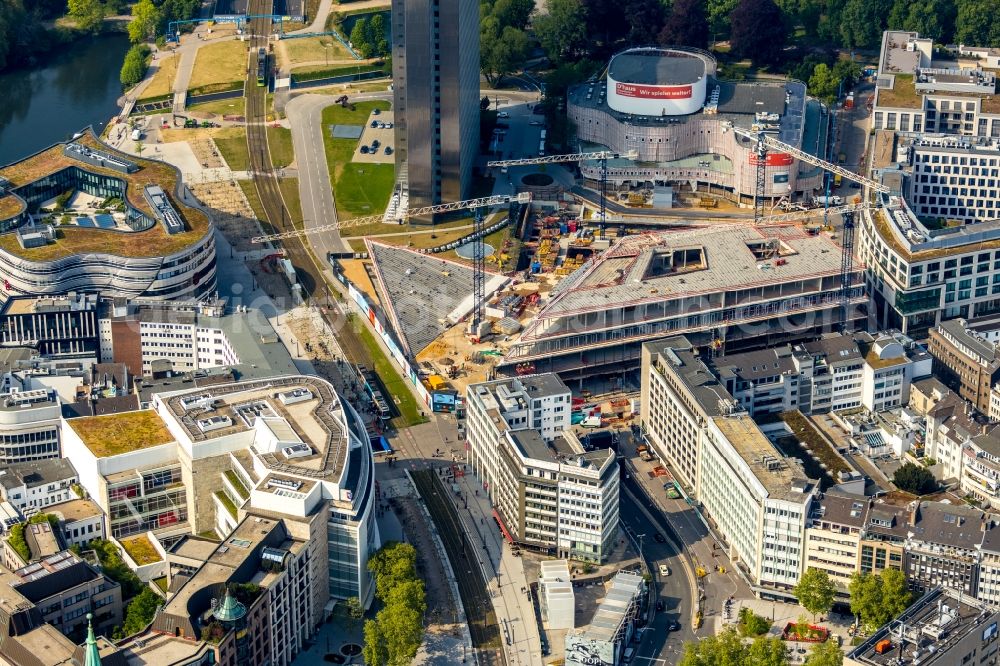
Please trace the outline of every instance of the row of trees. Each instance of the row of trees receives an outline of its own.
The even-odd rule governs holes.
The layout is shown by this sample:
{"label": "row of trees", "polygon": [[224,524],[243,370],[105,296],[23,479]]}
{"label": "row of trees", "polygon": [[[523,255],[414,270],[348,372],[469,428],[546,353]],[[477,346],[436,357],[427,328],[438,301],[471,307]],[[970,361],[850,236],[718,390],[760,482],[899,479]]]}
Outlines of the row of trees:
{"label": "row of trees", "polygon": [[[701,640],[686,643],[679,666],[718,666],[723,664],[765,666],[788,666],[789,660],[784,642],[777,638],[756,637],[750,644],[744,642],[736,632],[730,628],[714,636],[709,636]],[[828,641],[814,646],[806,660],[806,666],[843,666],[843,653],[834,642]]]}
{"label": "row of trees", "polygon": [[807,52],[817,48],[876,49],[886,28],[917,31],[939,43],[959,42],[984,46],[1000,46],[1000,24],[989,11],[995,0],[675,0],[665,3],[660,0],[548,0],[546,14],[534,17],[533,31],[551,59],[557,64],[588,58],[602,60],[624,46],[656,43],[704,48],[716,40],[729,40],[732,56],[751,59],[758,65],[779,66],[790,60],[801,60],[801,53],[790,53],[785,49],[794,36]]}
{"label": "row of trees", "polygon": [[423,616],[427,608],[424,584],[418,577],[416,567],[416,551],[411,544],[390,541],[369,559],[368,568],[375,580],[375,596],[384,605],[373,620],[365,621],[363,657],[366,664],[378,664],[386,666],[406,666],[412,662],[422,641],[423,633]]}
{"label": "row of trees", "polygon": [[385,20],[383,14],[377,13],[370,21],[365,18],[357,20],[350,34],[350,41],[353,48],[364,58],[376,58],[388,56],[390,51],[389,44],[385,36],[386,32]]}

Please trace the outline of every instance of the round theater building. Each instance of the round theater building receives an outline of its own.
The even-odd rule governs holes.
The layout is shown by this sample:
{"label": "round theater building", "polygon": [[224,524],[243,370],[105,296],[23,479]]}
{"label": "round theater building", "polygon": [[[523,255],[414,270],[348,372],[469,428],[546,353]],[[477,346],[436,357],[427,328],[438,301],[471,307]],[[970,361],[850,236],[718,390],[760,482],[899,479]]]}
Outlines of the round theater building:
{"label": "round theater building", "polygon": [[[730,82],[718,79],[715,57],[698,49],[649,47],[629,49],[611,57],[605,80],[586,82],[568,89],[567,112],[585,149],[604,147],[616,152],[637,151],[638,160],[611,160],[608,165],[608,182],[617,189],[672,185],[675,190],[707,192],[745,203],[752,203],[756,182],[757,161],[753,143],[729,131],[728,124],[766,133],[781,141],[812,154],[821,154],[826,137],[821,130],[826,124],[825,110],[818,101],[807,99],[805,85],[797,81]],[[787,154],[771,151],[767,158],[765,193],[771,199],[812,194],[822,186],[822,171],[811,165],[799,162]],[[601,175],[598,163],[580,165],[585,178],[595,180]]]}

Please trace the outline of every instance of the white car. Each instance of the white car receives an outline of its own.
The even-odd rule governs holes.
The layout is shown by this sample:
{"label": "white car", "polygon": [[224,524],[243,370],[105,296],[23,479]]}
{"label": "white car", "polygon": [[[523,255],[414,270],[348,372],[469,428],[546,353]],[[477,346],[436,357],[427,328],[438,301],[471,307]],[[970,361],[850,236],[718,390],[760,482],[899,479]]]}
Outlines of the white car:
{"label": "white car", "polygon": [[499,119],[506,119],[510,118],[510,116],[509,112],[504,111],[500,111],[497,115],[498,120]]}
{"label": "white car", "polygon": [[660,564],[658,568],[660,575],[665,577],[671,575],[670,568],[664,564]]}

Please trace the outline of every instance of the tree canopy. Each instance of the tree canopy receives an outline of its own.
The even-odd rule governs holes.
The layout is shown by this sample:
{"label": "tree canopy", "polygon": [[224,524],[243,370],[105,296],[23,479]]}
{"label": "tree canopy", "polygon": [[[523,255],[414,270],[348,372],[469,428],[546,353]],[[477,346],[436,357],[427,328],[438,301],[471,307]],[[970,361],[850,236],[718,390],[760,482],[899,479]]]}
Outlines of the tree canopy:
{"label": "tree canopy", "polygon": [[422,641],[423,631],[423,616],[427,608],[424,584],[418,577],[416,567],[416,552],[412,545],[398,542],[389,542],[369,559],[368,567],[375,580],[376,597],[384,605],[373,620],[367,620],[364,626],[364,639],[363,654],[365,663],[389,666],[405,666],[411,663]]}
{"label": "tree canopy", "polygon": [[731,627],[716,635],[706,637],[700,640],[685,643],[683,655],[678,666],[713,666],[754,664],[752,666],[787,666],[788,662],[783,642],[776,638],[757,637],[749,644],[745,643]]}
{"label": "tree canopy", "polygon": [[781,63],[786,37],[786,32],[781,11],[773,0],[741,0],[731,14],[730,44],[733,54],[740,58],[750,58],[754,63],[764,65]]}
{"label": "tree canopy", "polygon": [[917,495],[923,495],[935,492],[938,488],[938,484],[932,473],[926,468],[911,462],[907,462],[898,468],[893,475],[893,483],[901,490]]}
{"label": "tree canopy", "polygon": [[662,45],[674,45],[687,46],[705,49],[709,44],[709,25],[703,0],[675,0],[673,4],[669,15],[659,35],[658,40]]}
{"label": "tree canopy", "polygon": [[794,590],[794,594],[802,606],[813,615],[828,613],[832,607],[836,592],[836,588],[825,570],[809,567],[801,577],[799,582]]}
{"label": "tree canopy", "polygon": [[810,651],[805,662],[806,666],[843,666],[844,653],[834,641],[830,640],[822,643],[815,644]]}
{"label": "tree canopy", "polygon": [[867,631],[873,631],[901,613],[909,606],[912,596],[908,588],[905,573],[895,569],[885,569],[880,574],[866,573],[855,573],[852,577],[849,586],[851,612],[859,618],[862,627]]}
{"label": "tree canopy", "polygon": [[107,11],[106,6],[99,0],[68,0],[68,15],[76,21],[77,27],[84,31],[95,32],[99,31],[101,27]]}

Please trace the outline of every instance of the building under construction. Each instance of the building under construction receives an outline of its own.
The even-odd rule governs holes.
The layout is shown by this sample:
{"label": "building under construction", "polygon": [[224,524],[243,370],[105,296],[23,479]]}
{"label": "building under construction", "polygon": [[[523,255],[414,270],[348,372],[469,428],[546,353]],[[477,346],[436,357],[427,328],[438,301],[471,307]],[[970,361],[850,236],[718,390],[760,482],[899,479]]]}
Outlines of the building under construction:
{"label": "building under construction", "polygon": [[703,228],[629,236],[614,242],[609,249],[588,259],[541,300],[539,311],[509,348],[496,370],[501,377],[554,371],[567,381],[622,375],[638,369],[642,342],[664,336],[684,333],[694,343],[722,351],[748,350],[807,339],[829,331],[866,325],[867,303],[862,278],[864,267],[856,261],[850,270],[845,300],[841,284],[842,249],[829,234],[811,234],[797,226],[754,227],[749,225],[719,225]]}

